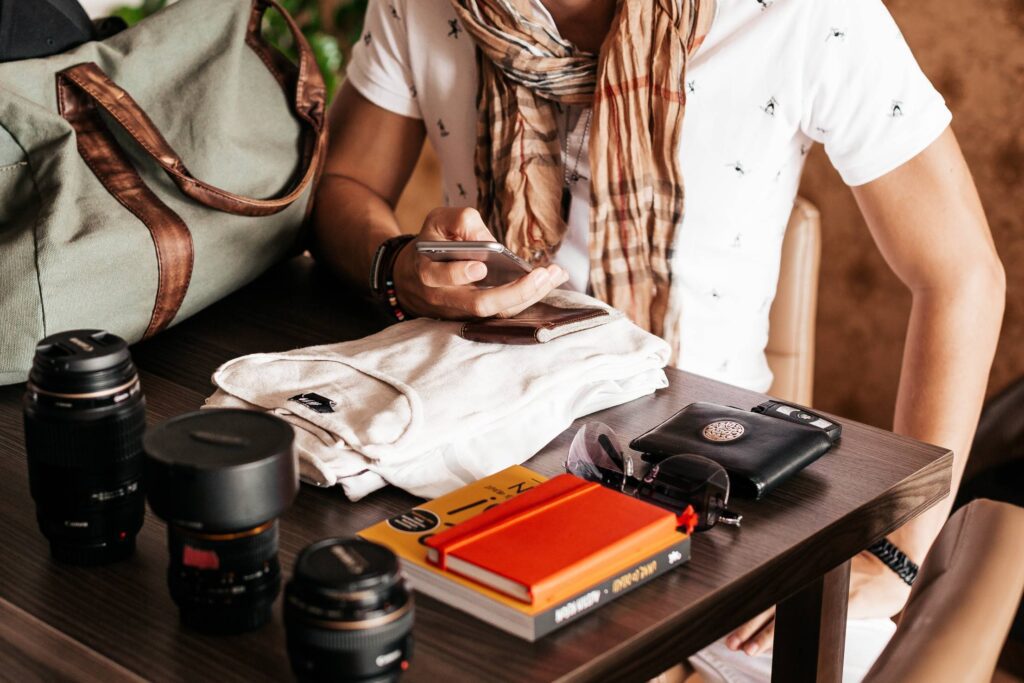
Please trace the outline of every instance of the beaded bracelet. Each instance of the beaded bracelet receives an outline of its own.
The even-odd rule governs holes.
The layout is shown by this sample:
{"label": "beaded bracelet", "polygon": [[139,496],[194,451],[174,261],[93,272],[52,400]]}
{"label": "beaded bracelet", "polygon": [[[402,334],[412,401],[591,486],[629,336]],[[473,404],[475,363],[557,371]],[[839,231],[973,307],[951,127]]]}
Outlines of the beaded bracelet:
{"label": "beaded bracelet", "polygon": [[392,315],[400,322],[406,320],[406,315],[400,308],[394,283],[392,279],[388,279],[386,282],[386,298],[387,302],[390,307]]}

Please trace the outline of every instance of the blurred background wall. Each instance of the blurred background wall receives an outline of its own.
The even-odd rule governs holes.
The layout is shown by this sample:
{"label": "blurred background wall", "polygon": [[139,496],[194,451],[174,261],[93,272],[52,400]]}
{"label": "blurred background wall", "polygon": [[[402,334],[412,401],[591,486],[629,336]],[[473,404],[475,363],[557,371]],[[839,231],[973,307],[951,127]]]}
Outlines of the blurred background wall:
{"label": "blurred background wall", "polygon": [[[1024,16],[1024,0],[987,0],[983,2],[887,0],[887,4],[925,71],[945,97],[954,115],[954,128],[976,180],[1008,278],[1007,313],[989,387],[992,394],[1024,374],[1024,228]],[[891,424],[910,297],[879,255],[848,189],[843,184],[820,148],[814,150],[807,165],[801,193],[815,203],[822,213],[824,240],[817,330],[816,407],[885,428]],[[409,231],[417,230],[426,212],[441,203],[438,161],[427,148],[398,208],[400,223]],[[358,11],[366,0],[322,0],[319,4],[323,16],[335,16],[342,9]],[[157,0],[82,0],[94,17],[123,4],[135,5]],[[289,9],[302,7],[307,14],[316,0],[284,0]],[[350,17],[334,24],[352,25],[346,33],[358,35],[357,20]],[[348,35],[340,41],[344,50]]]}
{"label": "blurred background wall", "polygon": [[[987,0],[983,2],[889,0],[886,4],[905,35],[923,69],[944,96],[954,116],[952,124],[979,189],[1008,280],[1006,317],[989,386],[991,394],[1024,374],[1024,0]],[[801,193],[820,207],[824,238],[817,332],[816,407],[884,427],[891,425],[904,333],[910,305],[909,294],[886,266],[872,241],[850,194],[819,147],[813,152],[805,172]]]}

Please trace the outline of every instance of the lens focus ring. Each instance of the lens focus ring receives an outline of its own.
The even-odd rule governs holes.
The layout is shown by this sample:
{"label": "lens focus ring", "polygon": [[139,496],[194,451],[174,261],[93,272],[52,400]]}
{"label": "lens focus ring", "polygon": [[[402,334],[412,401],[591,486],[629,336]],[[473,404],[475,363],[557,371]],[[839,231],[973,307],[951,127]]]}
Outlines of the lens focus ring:
{"label": "lens focus ring", "polygon": [[241,532],[237,534],[205,534],[185,530],[173,524],[169,524],[169,547],[173,557],[181,557],[184,545],[196,550],[216,552],[222,566],[245,566],[262,562],[265,558],[277,552],[279,540],[278,524],[275,522],[257,527],[249,532]]}
{"label": "lens focus ring", "polygon": [[238,534],[202,535],[179,528],[172,524],[168,525],[168,544],[170,555],[168,582],[172,599],[179,605],[183,622],[191,628],[212,633],[235,633],[257,628],[269,619],[273,602],[280,589],[280,565],[277,557],[278,541],[277,521]]}
{"label": "lens focus ring", "polygon": [[25,433],[27,450],[31,457],[49,465],[81,470],[105,468],[114,463],[139,456],[141,452],[141,440],[145,427],[145,413],[142,401],[127,405],[123,405],[110,414],[94,420],[68,420],[58,418],[52,411],[28,410],[25,416]]}
{"label": "lens focus ring", "polygon": [[310,621],[290,605],[286,605],[285,619],[290,639],[297,643],[330,650],[354,650],[382,648],[405,636],[412,627],[414,615],[411,600],[405,612],[395,620],[385,625],[374,628],[366,628],[355,630],[344,630],[327,628]]}

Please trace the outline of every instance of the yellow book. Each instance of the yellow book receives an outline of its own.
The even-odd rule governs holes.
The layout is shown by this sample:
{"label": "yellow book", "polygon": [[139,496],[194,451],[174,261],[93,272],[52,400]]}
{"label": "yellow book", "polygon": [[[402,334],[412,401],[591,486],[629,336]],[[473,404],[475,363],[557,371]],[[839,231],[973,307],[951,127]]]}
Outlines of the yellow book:
{"label": "yellow book", "polygon": [[609,566],[606,575],[585,586],[568,586],[565,595],[542,607],[527,604],[467,579],[435,567],[427,561],[427,547],[422,543],[426,538],[467,520],[544,482],[545,477],[523,466],[513,466],[358,532],[360,537],[387,546],[400,557],[405,574],[414,590],[452,606],[523,639],[533,641],[576,619],[689,559],[690,553],[689,537],[683,537],[623,558]]}

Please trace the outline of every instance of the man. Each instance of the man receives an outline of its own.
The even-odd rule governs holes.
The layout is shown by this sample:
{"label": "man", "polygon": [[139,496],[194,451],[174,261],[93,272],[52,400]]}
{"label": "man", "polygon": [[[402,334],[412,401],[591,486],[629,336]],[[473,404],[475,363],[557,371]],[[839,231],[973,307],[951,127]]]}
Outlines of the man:
{"label": "man", "polygon": [[[913,295],[894,426],[896,431],[955,450],[953,490],[958,486],[981,404],[1002,317],[1005,280],[972,179],[957,145],[944,102],[922,73],[880,0],[464,0],[371,0],[365,28],[333,112],[334,135],[315,215],[319,254],[338,271],[366,283],[375,255],[387,277],[396,313],[450,318],[515,314],[559,285],[590,291],[673,343],[679,367],[755,390],[767,391],[772,378],[763,355],[783,236],[807,151],[819,141],[853,192],[882,254]],[[417,240],[500,240],[539,267],[512,285],[479,291],[471,286],[487,272],[480,263],[437,264],[424,261],[401,239],[393,210],[427,135],[441,160],[447,205],[426,216]],[[852,564],[850,617],[884,620],[900,610],[910,588],[875,556],[863,552]],[[717,643],[720,674],[744,666],[739,650],[764,663],[775,625],[771,610]],[[892,543],[919,564],[949,511],[949,499],[889,536]],[[864,671],[891,632],[881,627],[859,663]]]}

